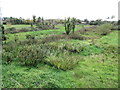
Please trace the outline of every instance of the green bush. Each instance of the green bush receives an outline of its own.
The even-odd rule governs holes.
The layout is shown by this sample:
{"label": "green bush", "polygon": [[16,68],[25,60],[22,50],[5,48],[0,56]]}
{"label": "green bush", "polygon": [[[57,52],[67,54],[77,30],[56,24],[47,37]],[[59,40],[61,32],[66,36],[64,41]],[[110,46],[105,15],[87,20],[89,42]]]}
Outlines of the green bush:
{"label": "green bush", "polygon": [[55,41],[62,39],[73,39],[78,40],[76,39],[81,40],[85,40],[86,38],[85,37],[78,34],[71,34],[67,35],[53,35],[46,37],[42,39],[42,43],[47,43]]}
{"label": "green bush", "polygon": [[100,46],[104,49],[104,53],[108,53],[108,54],[112,53],[117,54],[119,53],[119,48],[120,47],[111,45],[108,45],[104,46]]}
{"label": "green bush", "polygon": [[26,39],[35,39],[35,37],[30,35],[26,35]]}
{"label": "green bush", "polygon": [[16,28],[12,27],[11,28],[7,28],[5,31],[5,33],[14,33],[16,30]]}
{"label": "green bush", "polygon": [[74,68],[78,63],[81,59],[79,56],[69,56],[71,55],[67,56],[63,55],[58,57],[54,56],[48,57],[46,60],[49,64],[54,66],[55,67],[59,69],[65,70],[69,70]]}
{"label": "green bush", "polygon": [[37,27],[38,28],[42,30],[55,29],[55,26],[53,22],[44,20],[44,19],[39,17],[38,19],[39,19],[36,25]]}
{"label": "green bush", "polygon": [[[2,50],[2,63],[7,64],[11,63],[17,57],[17,53],[19,49],[18,48],[14,42],[12,42],[9,44],[3,46],[3,50]],[[11,44],[12,43],[12,44]]]}
{"label": "green bush", "polygon": [[64,35],[54,35],[46,37],[42,40],[42,43],[46,43],[56,41],[61,39],[65,39],[66,36]]}
{"label": "green bush", "polygon": [[68,43],[64,42],[56,43],[58,42],[54,43],[56,42],[52,43],[51,44],[51,45],[56,47],[60,50],[64,52],[68,51],[70,54],[73,53],[79,54],[82,55],[86,55],[84,56],[94,54],[99,54],[104,50],[100,47],[92,44],[86,43],[88,42],[84,43],[80,42],[81,43],[77,42],[78,43],[74,42],[69,42],[71,43],[67,42]]}
{"label": "green bush", "polygon": [[[12,42],[10,42],[3,46],[3,54],[2,52],[3,56],[2,54],[3,58],[3,63],[7,63],[7,64],[13,61],[14,60],[18,60],[20,64],[27,66],[35,66],[41,62],[44,62],[44,58],[47,56],[53,55],[56,56],[61,52],[59,51],[58,51],[57,47],[52,46],[47,44],[38,44],[37,41],[35,45],[33,44],[29,44],[27,43],[26,45],[22,43],[23,44]],[[32,41],[31,39],[30,41]]]}
{"label": "green bush", "polygon": [[101,35],[107,35],[111,30],[113,26],[111,25],[113,24],[103,24],[97,28],[96,29],[99,33]]}
{"label": "green bush", "polygon": [[34,66],[38,64],[43,61],[43,60],[46,56],[47,54],[47,50],[46,50],[39,46],[38,47],[34,46],[26,46],[21,49],[18,57],[20,60],[19,60],[22,65],[29,66]]}
{"label": "green bush", "polygon": [[4,64],[8,64],[12,62],[13,61],[12,58],[12,53],[10,52],[2,52],[2,63]]}
{"label": "green bush", "polygon": [[13,31],[17,29],[14,27],[10,27],[12,28],[7,28],[8,31]]}
{"label": "green bush", "polygon": [[19,60],[22,65],[29,66],[35,66],[40,63],[43,62],[45,63],[44,59],[48,56],[53,55],[58,55],[60,53],[57,49],[56,47],[53,47],[49,45],[45,44],[42,44],[38,45],[31,45],[29,46],[27,45],[23,47],[19,50],[19,56],[17,57],[21,60]]}

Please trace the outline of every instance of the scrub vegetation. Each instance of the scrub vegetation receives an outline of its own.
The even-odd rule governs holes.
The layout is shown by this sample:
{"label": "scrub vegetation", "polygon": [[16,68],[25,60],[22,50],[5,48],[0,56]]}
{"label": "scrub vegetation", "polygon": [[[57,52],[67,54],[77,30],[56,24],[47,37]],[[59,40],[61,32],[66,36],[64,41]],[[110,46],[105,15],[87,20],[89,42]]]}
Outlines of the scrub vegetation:
{"label": "scrub vegetation", "polygon": [[[82,24],[79,19],[72,18],[68,18],[65,20],[45,20],[40,17],[33,16],[33,21],[28,21],[27,23],[23,22],[19,24],[14,22],[9,26],[5,24],[1,28],[3,32],[2,37],[3,50],[2,53],[2,79],[3,83],[2,84],[2,88],[117,88],[118,86],[118,46],[118,37],[119,29],[114,29],[117,25],[113,22],[99,21],[100,20],[89,22],[86,19],[86,24]],[[14,20],[13,18],[10,20]]]}

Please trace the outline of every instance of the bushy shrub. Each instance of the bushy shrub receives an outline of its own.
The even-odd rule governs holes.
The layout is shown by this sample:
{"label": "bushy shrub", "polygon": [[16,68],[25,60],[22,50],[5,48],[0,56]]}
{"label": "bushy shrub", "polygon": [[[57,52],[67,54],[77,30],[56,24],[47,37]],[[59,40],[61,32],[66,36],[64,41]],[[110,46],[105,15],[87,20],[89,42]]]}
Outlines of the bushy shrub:
{"label": "bushy shrub", "polygon": [[74,53],[80,53],[83,49],[84,46],[85,48],[85,45],[83,45],[80,43],[75,43],[69,42],[71,43],[62,42],[58,43],[60,42],[57,43],[56,41],[55,43],[51,43],[51,45],[58,47],[58,49],[65,51],[64,50],[66,51],[64,52],[68,51]]}
{"label": "bushy shrub", "polygon": [[[3,56],[3,63],[9,63],[13,61],[13,60],[17,60],[21,63],[20,64],[28,66],[34,66],[38,64],[43,61],[46,56],[55,55],[55,56],[59,54],[60,53],[57,49],[57,47],[54,47],[50,45],[46,44],[39,44],[36,42],[38,44],[34,45],[36,44],[29,44],[31,45],[26,44],[25,46],[25,44],[21,44],[13,42],[9,43],[7,43],[7,44],[3,46],[3,54],[2,52]],[[30,41],[32,41],[31,39]]]}
{"label": "bushy shrub", "polygon": [[[12,42],[9,44],[3,45],[2,56],[2,63],[7,64],[11,63],[16,57],[17,51],[18,53],[18,48],[17,48],[15,43],[13,42]],[[12,43],[12,44],[11,45],[11,43]]]}
{"label": "bushy shrub", "polygon": [[35,39],[35,37],[30,35],[26,35],[26,39]]}
{"label": "bushy shrub", "polygon": [[32,28],[25,28],[17,29],[13,27],[11,28],[9,28],[5,30],[5,33],[16,33],[23,32],[34,31],[36,29]]}
{"label": "bushy shrub", "polygon": [[5,33],[14,33],[16,30],[16,28],[12,27],[11,28],[7,28],[5,31]]}
{"label": "bushy shrub", "polygon": [[45,37],[42,41],[42,43],[44,43],[56,41],[61,39],[65,39],[66,36],[64,35],[50,35],[52,36]]}
{"label": "bushy shrub", "polygon": [[43,39],[42,38],[42,43],[46,43],[56,41],[62,39],[74,39],[83,40],[87,38],[78,34],[70,34],[68,35],[53,35],[46,37]]}
{"label": "bushy shrub", "polygon": [[54,46],[59,48],[58,49],[64,52],[68,51],[70,54],[73,53],[74,53],[86,56],[88,55],[95,54],[99,54],[104,50],[98,46],[92,44],[86,43],[81,43],[83,42],[79,43],[71,43],[73,42],[68,43],[64,42],[65,43],[60,42],[62,43],[52,43],[50,44]]}
{"label": "bushy shrub", "polygon": [[119,47],[118,46],[106,45],[107,46],[102,46],[103,49],[104,47],[104,52],[110,54],[110,53],[117,54],[119,53]]}
{"label": "bushy shrub", "polygon": [[8,31],[12,31],[17,29],[14,27],[10,27],[12,28],[7,28]]}
{"label": "bushy shrub", "polygon": [[42,30],[54,29],[53,26],[54,25],[50,25],[47,23],[39,23],[38,22],[37,27]]}
{"label": "bushy shrub", "polygon": [[39,46],[38,47],[34,46],[27,46],[23,47],[20,51],[19,56],[18,56],[20,60],[19,60],[22,65],[29,66],[34,66],[38,64],[43,61],[43,60],[46,56],[47,54],[47,50],[46,50]]}
{"label": "bushy shrub", "polygon": [[4,52],[3,50],[2,55],[2,63],[4,64],[8,64],[12,62],[13,60],[12,52]]}
{"label": "bushy shrub", "polygon": [[58,55],[60,53],[57,49],[56,47],[53,47],[49,45],[45,44],[42,44],[38,45],[32,45],[28,46],[28,45],[24,47],[23,47],[19,50],[19,54],[18,57],[20,60],[19,59],[20,63],[21,64],[27,66],[35,66],[41,62],[44,62],[45,63],[44,59],[48,56],[53,55]]}
{"label": "bushy shrub", "polygon": [[80,46],[80,43],[79,45],[71,44],[63,44],[61,48],[60,46],[61,50],[63,50],[68,51],[72,53],[78,53],[84,49]]}
{"label": "bushy shrub", "polygon": [[41,29],[42,30],[55,29],[55,24],[53,22],[45,20],[44,19],[39,17],[38,20],[37,25],[36,23],[37,28]]}
{"label": "bushy shrub", "polygon": [[52,56],[47,58],[46,61],[55,67],[59,69],[65,70],[69,70],[74,68],[78,63],[81,59],[79,58],[81,57],[75,56],[67,56],[63,55],[58,57]]}
{"label": "bushy shrub", "polygon": [[99,34],[102,35],[107,35],[111,30],[113,26],[111,25],[113,24],[103,24],[97,28],[95,29],[98,30]]}

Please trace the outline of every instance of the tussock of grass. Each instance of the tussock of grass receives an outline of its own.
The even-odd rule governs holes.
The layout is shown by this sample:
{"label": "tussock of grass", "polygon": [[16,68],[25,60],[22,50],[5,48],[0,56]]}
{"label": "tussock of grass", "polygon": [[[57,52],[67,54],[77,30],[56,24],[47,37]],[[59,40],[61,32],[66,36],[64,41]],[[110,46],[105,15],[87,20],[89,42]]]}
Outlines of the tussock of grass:
{"label": "tussock of grass", "polygon": [[52,56],[47,58],[46,61],[55,67],[59,69],[65,70],[69,70],[74,68],[78,63],[80,61],[82,61],[80,57],[81,56],[67,56],[63,55],[58,57]]}

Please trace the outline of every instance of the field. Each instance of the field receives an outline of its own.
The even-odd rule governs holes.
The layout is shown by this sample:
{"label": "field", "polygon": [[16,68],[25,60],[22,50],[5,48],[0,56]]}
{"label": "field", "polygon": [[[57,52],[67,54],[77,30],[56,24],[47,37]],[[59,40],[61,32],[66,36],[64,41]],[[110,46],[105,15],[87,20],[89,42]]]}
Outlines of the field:
{"label": "field", "polygon": [[[101,35],[99,34],[99,30],[109,30],[109,28],[104,28],[104,26],[97,26],[99,27],[89,28],[94,26],[90,25],[80,25],[76,25],[75,32],[74,34],[67,35],[66,36],[64,27],[61,23],[56,26],[57,29],[44,30],[27,32],[23,32],[12,34],[10,33],[5,35],[8,39],[4,42],[3,51],[3,60],[2,71],[3,75],[2,76],[3,82],[2,87],[5,88],[117,88],[118,86],[118,35],[119,31],[117,30],[110,31],[107,35]],[[15,27],[17,29],[28,27],[30,27],[30,25],[14,25],[9,27]],[[29,35],[32,37],[35,37],[35,39],[27,39],[26,36]],[[8,27],[10,26],[5,26],[5,28],[10,28]],[[22,59],[27,58],[24,60]],[[35,52],[38,51],[38,53]]]}
{"label": "field", "polygon": [[13,27],[17,29],[23,28],[30,27],[30,25],[26,25],[22,24],[24,25],[4,25],[6,29],[8,28],[12,28]]}

